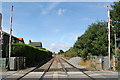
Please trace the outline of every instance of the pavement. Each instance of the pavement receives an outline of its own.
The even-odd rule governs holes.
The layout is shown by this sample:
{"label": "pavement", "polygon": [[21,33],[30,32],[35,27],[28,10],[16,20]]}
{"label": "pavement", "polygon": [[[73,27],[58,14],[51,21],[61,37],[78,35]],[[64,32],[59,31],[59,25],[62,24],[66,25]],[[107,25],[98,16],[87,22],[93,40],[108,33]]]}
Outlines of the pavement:
{"label": "pavement", "polygon": [[28,68],[21,70],[17,71],[13,71],[1,72],[0,73],[2,73],[2,78],[3,80],[9,78],[7,79],[12,78],[16,78],[17,79],[23,76],[27,73],[31,71],[37,67],[30,67],[32,68]]}

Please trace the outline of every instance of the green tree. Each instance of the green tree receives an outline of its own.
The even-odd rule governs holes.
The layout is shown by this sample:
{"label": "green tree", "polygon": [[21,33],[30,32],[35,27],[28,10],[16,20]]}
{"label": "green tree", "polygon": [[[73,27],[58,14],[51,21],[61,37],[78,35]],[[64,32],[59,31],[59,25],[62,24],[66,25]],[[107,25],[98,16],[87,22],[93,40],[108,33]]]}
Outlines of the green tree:
{"label": "green tree", "polygon": [[[107,22],[96,22],[98,23],[94,23],[90,25],[89,26],[89,27],[82,36],[78,37],[78,38],[73,47],[71,47],[68,51],[64,52],[67,53],[64,55],[70,56],[70,57],[74,55],[75,56],[79,56],[83,58],[84,60],[88,58],[86,57],[92,55],[97,55],[97,56],[101,55],[106,56],[108,55],[108,40],[107,33],[108,35],[107,28]],[[112,51],[112,46],[114,45],[111,45],[111,53]],[[110,44],[113,44],[113,40],[111,40],[112,43]]]}
{"label": "green tree", "polygon": [[76,48],[72,47],[71,48],[63,54],[67,57],[74,57],[78,56],[78,52],[77,52]]}
{"label": "green tree", "polygon": [[[110,6],[113,8],[110,10],[111,16],[111,22],[112,26],[113,26],[115,27],[111,29],[114,30],[117,35],[117,37],[120,37],[120,1],[118,2],[114,2],[114,4]],[[112,30],[112,32],[113,32],[113,31]]]}
{"label": "green tree", "polygon": [[64,52],[65,51],[61,50],[57,53],[59,54],[63,54]]}

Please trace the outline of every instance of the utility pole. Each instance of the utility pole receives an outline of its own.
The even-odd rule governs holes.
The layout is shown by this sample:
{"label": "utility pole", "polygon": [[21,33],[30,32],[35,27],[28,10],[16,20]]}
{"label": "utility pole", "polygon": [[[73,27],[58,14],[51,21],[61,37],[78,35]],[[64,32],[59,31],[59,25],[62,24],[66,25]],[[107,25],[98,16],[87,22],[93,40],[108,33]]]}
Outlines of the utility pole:
{"label": "utility pole", "polygon": [[11,42],[12,38],[11,40],[12,32],[12,20],[13,8],[13,4],[11,9],[10,16],[10,31],[9,44],[9,64],[8,62],[9,66],[8,64],[10,70],[10,63],[11,51],[11,46],[12,40]]}
{"label": "utility pole", "polygon": [[108,14],[108,51],[109,63],[109,69],[111,68],[110,59],[110,55],[111,57],[110,52],[110,11],[109,6],[107,6]]}

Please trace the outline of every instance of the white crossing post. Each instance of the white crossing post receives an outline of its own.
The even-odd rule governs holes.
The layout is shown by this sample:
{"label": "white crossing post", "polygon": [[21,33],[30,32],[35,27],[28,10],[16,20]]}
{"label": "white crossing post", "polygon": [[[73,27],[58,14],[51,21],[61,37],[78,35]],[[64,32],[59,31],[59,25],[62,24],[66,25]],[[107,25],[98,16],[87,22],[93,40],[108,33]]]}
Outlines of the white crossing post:
{"label": "white crossing post", "polygon": [[109,63],[109,69],[111,68],[110,59],[110,55],[111,57],[110,52],[110,11],[109,6],[107,6],[108,14],[108,51]]}

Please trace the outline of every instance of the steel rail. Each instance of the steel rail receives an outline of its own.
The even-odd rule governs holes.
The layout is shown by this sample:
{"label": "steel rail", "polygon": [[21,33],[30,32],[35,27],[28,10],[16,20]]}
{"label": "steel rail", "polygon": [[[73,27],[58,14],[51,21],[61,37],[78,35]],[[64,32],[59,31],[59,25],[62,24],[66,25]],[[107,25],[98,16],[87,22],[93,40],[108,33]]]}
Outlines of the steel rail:
{"label": "steel rail", "polygon": [[66,69],[65,67],[61,61],[59,57],[58,58],[58,59],[61,65],[63,70],[67,76],[67,79],[69,80],[70,79]]}
{"label": "steel rail", "polygon": [[60,58],[71,66],[79,71],[80,71],[88,77],[93,80],[96,80],[93,78],[83,71],[82,71],[76,67],[72,64],[65,60],[66,59]]}
{"label": "steel rail", "polygon": [[[21,79],[31,72],[35,71],[36,70],[40,67],[42,66],[38,65],[36,68],[30,71],[19,78],[15,80],[20,80]],[[54,57],[50,65],[50,67],[53,62],[54,60]],[[49,68],[49,67],[48,66],[48,68]],[[45,73],[45,72],[44,71],[44,73]]]}
{"label": "steel rail", "polygon": [[45,75],[49,70],[55,59],[55,56],[52,61],[48,67],[47,69],[44,69],[44,73],[43,74],[40,78],[39,80],[42,80]]}

